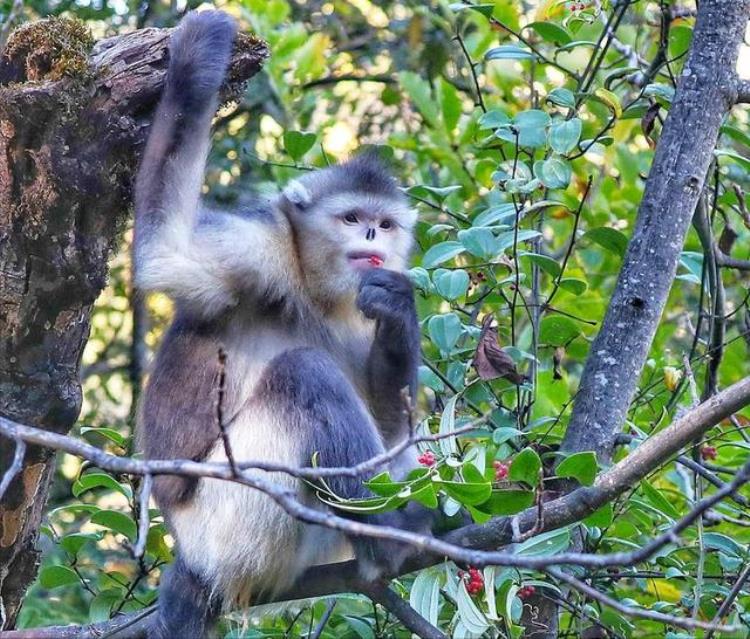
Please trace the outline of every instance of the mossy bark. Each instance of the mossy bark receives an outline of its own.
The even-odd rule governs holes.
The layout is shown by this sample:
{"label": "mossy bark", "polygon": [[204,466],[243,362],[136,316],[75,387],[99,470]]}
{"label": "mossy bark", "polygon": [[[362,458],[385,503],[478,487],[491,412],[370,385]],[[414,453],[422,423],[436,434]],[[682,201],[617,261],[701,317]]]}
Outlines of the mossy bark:
{"label": "mossy bark", "polygon": [[[0,414],[16,421],[63,433],[73,426],[81,408],[80,359],[88,335],[91,309],[106,280],[107,262],[118,232],[130,209],[132,180],[166,70],[168,30],[147,29],[94,44],[79,22],[53,19],[23,26],[11,36],[0,61]],[[26,452],[22,467],[0,500],[0,629],[13,627],[24,594],[37,572],[39,553],[35,545],[54,465],[53,452],[31,445]],[[263,42],[243,35],[237,42],[226,97],[258,71],[268,52]],[[0,438],[0,475],[11,465],[15,442]]]}

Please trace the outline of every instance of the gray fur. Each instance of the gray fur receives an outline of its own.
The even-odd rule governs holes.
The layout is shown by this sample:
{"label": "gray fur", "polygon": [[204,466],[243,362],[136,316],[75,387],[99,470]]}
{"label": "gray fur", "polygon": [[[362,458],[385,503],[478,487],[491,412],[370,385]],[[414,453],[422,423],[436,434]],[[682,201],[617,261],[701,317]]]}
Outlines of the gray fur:
{"label": "gray fur", "polygon": [[[310,464],[315,454],[323,466],[349,466],[368,459],[408,436],[408,421],[401,391],[406,386],[414,400],[419,352],[419,331],[411,286],[405,274],[415,217],[383,164],[371,154],[302,177],[269,206],[234,213],[202,210],[200,192],[216,96],[228,63],[234,29],[231,19],[217,11],[189,14],[173,36],[167,83],[154,122],[136,186],[135,282],[141,290],[163,290],[177,302],[176,317],[159,351],[140,410],[139,443],[147,458],[225,461],[216,415],[219,348],[227,353],[223,422],[237,461],[266,460],[294,466]],[[337,532],[300,524],[262,493],[219,480],[158,477],[154,495],[176,540],[179,560],[162,587],[159,619],[151,636],[204,636],[220,600],[225,608],[250,603],[259,596],[282,592],[310,565],[339,558],[351,545]],[[386,567],[395,570],[407,554],[403,545],[351,540],[365,573],[372,576]],[[258,474],[298,491],[300,500],[314,508],[325,508],[306,485],[282,473]],[[429,521],[405,510],[369,519],[426,531]],[[359,479],[339,477],[329,483],[342,497],[362,497],[368,494]],[[383,268],[370,269],[356,261],[362,249],[381,255]],[[397,472],[410,464],[403,458]],[[358,219],[345,221],[353,210]]]}

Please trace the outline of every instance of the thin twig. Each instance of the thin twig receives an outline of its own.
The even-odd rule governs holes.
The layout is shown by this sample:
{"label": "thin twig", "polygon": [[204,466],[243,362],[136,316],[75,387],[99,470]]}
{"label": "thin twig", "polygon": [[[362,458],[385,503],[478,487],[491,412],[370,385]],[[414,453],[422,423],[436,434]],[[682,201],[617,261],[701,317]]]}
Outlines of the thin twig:
{"label": "thin twig", "polygon": [[137,543],[132,547],[132,554],[135,559],[140,559],[144,555],[149,529],[150,520],[149,513],[149,503],[151,495],[153,482],[153,476],[150,474],[145,474],[141,482],[139,498],[139,512],[138,535]]}
{"label": "thin twig", "polygon": [[10,466],[4,474],[2,479],[0,482],[0,501],[2,499],[11,482],[14,478],[23,469],[23,461],[26,449],[26,443],[20,438],[15,438],[15,450],[13,460]]}
{"label": "thin twig", "polygon": [[[712,624],[718,625],[720,621],[728,612],[734,602],[741,592],[746,583],[750,577],[750,564],[746,564],[733,586],[729,594],[722,603],[712,621]],[[716,629],[710,629],[707,633],[705,639],[711,639]]]}
{"label": "thin twig", "polygon": [[615,610],[620,613],[629,617],[641,618],[673,625],[687,629],[711,629],[732,632],[738,630],[741,626],[726,626],[718,625],[713,622],[706,622],[699,620],[675,616],[649,610],[641,609],[626,605],[605,595],[586,583],[556,568],[551,568],[544,571],[549,575],[598,602]]}
{"label": "thin twig", "polygon": [[326,609],[314,630],[310,635],[308,639],[319,639],[324,629],[330,618],[337,603],[337,599],[332,599],[329,603]]}
{"label": "thin twig", "polygon": [[216,415],[217,423],[224,449],[230,468],[236,477],[239,471],[234,457],[229,437],[225,427],[223,414],[224,410],[225,391],[226,381],[226,364],[227,358],[226,353],[223,348],[219,348],[218,355],[218,385]]}

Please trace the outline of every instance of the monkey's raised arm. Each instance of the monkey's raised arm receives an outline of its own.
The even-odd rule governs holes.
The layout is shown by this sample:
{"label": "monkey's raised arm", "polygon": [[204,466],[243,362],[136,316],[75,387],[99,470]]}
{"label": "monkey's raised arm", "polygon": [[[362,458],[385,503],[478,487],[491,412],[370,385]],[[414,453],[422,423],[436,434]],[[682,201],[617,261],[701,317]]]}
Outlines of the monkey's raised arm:
{"label": "monkey's raised arm", "polygon": [[281,219],[250,219],[225,213],[200,214],[200,199],[206,159],[210,144],[210,126],[218,104],[218,93],[229,64],[236,27],[234,20],[222,11],[207,11],[188,14],[171,37],[169,66],[162,96],[158,106],[136,182],[135,197],[135,278],[138,289],[164,291],[192,313],[204,317],[214,316],[235,305],[242,294],[256,290],[260,293],[270,287],[278,292],[289,286],[290,271],[286,263],[290,251],[288,234]]}

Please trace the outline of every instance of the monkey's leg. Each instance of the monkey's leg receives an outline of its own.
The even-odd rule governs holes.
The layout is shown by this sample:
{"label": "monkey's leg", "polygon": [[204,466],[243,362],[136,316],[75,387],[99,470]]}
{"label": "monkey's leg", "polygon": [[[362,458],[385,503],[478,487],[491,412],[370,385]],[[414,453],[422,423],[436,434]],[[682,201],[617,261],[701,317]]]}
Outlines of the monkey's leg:
{"label": "monkey's leg", "polygon": [[[259,398],[267,406],[273,406],[289,430],[290,440],[300,442],[301,463],[309,464],[314,454],[320,467],[350,467],[367,460],[382,452],[384,448],[380,434],[363,402],[337,364],[326,352],[310,348],[301,348],[288,351],[274,359],[269,365],[267,377],[260,383],[261,390]],[[357,557],[362,563],[365,573],[371,576],[385,568],[395,572],[409,553],[409,548],[402,544],[374,540],[370,538],[352,539]],[[356,519],[403,528],[424,530],[423,516],[415,523],[412,511],[405,509],[368,517],[348,515],[342,512],[336,514]],[[373,496],[363,484],[368,477],[337,476],[325,479],[333,492],[343,498],[354,499]],[[307,527],[311,536],[303,545],[315,545],[319,529]]]}
{"label": "monkey's leg", "polygon": [[218,615],[220,602],[212,596],[207,586],[191,571],[178,558],[162,577],[158,603],[158,616],[148,634],[148,639],[202,639],[211,636],[211,629]]}

